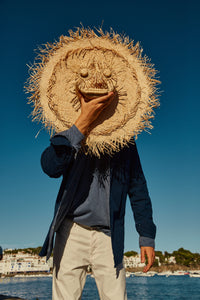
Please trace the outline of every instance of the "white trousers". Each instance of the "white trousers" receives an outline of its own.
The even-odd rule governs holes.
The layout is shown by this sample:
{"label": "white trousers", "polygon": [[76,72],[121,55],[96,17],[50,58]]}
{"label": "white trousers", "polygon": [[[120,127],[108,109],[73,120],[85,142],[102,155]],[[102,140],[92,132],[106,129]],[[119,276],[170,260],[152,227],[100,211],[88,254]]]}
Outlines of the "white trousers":
{"label": "white trousers", "polygon": [[111,242],[111,237],[103,232],[81,226],[65,218],[65,220],[56,234],[54,253],[53,284],[53,300],[80,300],[86,279],[86,272],[88,265],[91,265],[99,294],[101,300],[127,300],[125,274],[125,270],[122,264],[114,268],[114,263]]}

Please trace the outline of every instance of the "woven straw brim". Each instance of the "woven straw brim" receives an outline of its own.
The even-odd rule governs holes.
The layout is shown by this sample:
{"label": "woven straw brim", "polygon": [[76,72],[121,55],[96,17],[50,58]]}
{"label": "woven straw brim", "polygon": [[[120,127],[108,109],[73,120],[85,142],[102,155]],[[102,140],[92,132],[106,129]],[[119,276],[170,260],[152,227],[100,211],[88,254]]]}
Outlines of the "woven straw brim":
{"label": "woven straw brim", "polygon": [[[100,73],[107,69],[111,70],[112,76],[104,80],[108,86],[114,87],[115,93],[115,98],[111,105],[104,110],[93,124],[93,126],[85,141],[86,148],[89,153],[99,156],[102,153],[112,153],[119,150],[129,142],[133,136],[135,137],[145,129],[152,128],[151,120],[154,116],[154,108],[159,105],[158,96],[158,90],[156,87],[160,82],[156,77],[157,72],[146,56],[142,56],[142,49],[139,44],[133,45],[133,41],[129,41],[129,37],[123,37],[117,34],[112,31],[104,34],[101,29],[96,33],[90,29],[78,28],[76,32],[70,31],[70,36],[61,36],[58,42],[51,44],[47,43],[44,48],[39,49],[40,52],[36,59],[35,63],[30,67],[30,76],[25,87],[27,92],[32,93],[28,101],[34,104],[33,119],[38,119],[52,132],[57,132],[65,130],[71,127],[80,115],[81,110],[80,103],[77,93],[77,82],[86,80],[80,77],[81,69],[91,68],[92,63],[97,65]],[[89,81],[86,81],[85,85],[87,86]]]}

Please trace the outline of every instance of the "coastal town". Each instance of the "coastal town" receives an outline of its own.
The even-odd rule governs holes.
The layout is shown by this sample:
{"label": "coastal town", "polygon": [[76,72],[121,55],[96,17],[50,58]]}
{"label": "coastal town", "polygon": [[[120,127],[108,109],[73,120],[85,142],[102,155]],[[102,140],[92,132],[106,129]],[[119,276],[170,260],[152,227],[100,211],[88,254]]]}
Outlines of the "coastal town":
{"label": "coastal town", "polygon": [[17,254],[5,254],[4,253],[3,258],[0,262],[0,275],[1,277],[14,275],[16,276],[24,274],[31,274],[35,273],[42,274],[46,274],[50,273],[53,265],[53,260],[52,256],[46,263],[46,258],[44,257],[40,257],[36,254],[37,255],[28,254],[30,253],[26,253],[22,252],[18,252]]}
{"label": "coastal town", "polygon": [[[129,251],[124,254],[124,260],[123,260],[126,271],[126,277],[135,276],[153,276],[157,275],[161,276],[180,275],[187,275],[191,277],[200,277],[200,254],[196,253],[192,253],[188,250],[181,248],[179,250],[175,251],[171,254],[167,252],[163,253],[160,251],[156,251],[156,255],[154,265],[148,273],[143,273],[142,270],[145,264],[140,262],[140,254],[134,251]],[[40,247],[36,248],[18,249],[7,249],[3,251],[2,259],[0,262],[0,278],[9,277],[38,276],[52,276],[53,263],[53,259],[52,255],[46,263],[46,257],[41,257],[38,255]],[[88,270],[88,274],[92,275],[92,269],[89,265]]]}

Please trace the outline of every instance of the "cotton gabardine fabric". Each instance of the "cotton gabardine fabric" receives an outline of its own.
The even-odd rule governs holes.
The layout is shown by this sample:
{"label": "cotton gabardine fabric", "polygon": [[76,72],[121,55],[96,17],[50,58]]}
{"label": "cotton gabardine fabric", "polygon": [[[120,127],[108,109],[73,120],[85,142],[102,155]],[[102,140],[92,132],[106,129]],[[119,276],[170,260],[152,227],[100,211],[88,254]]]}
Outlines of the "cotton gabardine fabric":
{"label": "cotton gabardine fabric", "polygon": [[143,50],[138,41],[134,46],[134,42],[127,37],[119,35],[112,31],[104,33],[101,28],[95,32],[93,29],[78,28],[75,32],[69,30],[69,36],[60,36],[59,41],[52,44],[48,43],[43,48],[39,48],[39,53],[34,63],[30,68],[30,76],[26,83],[25,90],[30,93],[29,102],[33,104],[34,108],[32,115],[34,120],[39,119],[44,125],[48,129],[52,132],[59,132],[70,128],[78,118],[81,112],[81,107],[79,97],[80,92],[88,102],[96,98],[105,95],[109,92],[114,92],[114,99],[110,105],[102,112],[98,118],[92,125],[84,143],[84,150],[99,157],[101,153],[112,153],[118,151],[123,147],[128,144],[133,136],[136,138],[141,131],[148,128],[152,128],[151,120],[154,115],[154,108],[159,105],[157,84],[161,83],[156,77],[157,72],[146,56],[142,56]]}

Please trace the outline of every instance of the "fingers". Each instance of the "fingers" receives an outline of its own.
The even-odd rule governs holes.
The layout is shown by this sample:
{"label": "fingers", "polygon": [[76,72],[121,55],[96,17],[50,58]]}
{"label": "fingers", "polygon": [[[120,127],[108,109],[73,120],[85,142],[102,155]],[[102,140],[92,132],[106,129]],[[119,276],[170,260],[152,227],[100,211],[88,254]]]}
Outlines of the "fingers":
{"label": "fingers", "polygon": [[[100,109],[101,107],[102,109],[108,105],[109,105],[112,100],[113,100],[114,96],[114,92],[109,92],[108,94],[97,98],[92,99],[91,101],[87,102],[90,106],[90,104],[93,105],[98,105]],[[82,107],[86,102],[84,96],[79,92],[81,91],[77,91],[77,94],[80,100],[81,104]]]}
{"label": "fingers", "polygon": [[77,94],[79,99],[80,99],[81,103],[82,106],[83,104],[85,101],[85,100],[82,94],[77,90]]}
{"label": "fingers", "polygon": [[87,128],[87,132],[88,132],[90,125],[98,118],[100,114],[110,103],[114,98],[114,93],[112,92],[108,93],[108,94],[101,97],[96,98],[89,101],[87,101],[81,93],[80,91],[77,91],[77,94],[80,100],[81,104],[81,113],[75,123],[78,127],[83,134],[86,132],[85,128]]}
{"label": "fingers", "polygon": [[148,259],[148,264],[144,267],[143,272],[146,272],[144,273],[148,272],[151,267],[153,263],[152,257],[147,255]]}
{"label": "fingers", "polygon": [[145,263],[145,248],[143,247],[141,247],[141,263]]}
{"label": "fingers", "polygon": [[[108,99],[112,99],[114,95],[114,92],[109,92],[107,95],[101,96],[97,98],[92,99],[91,101],[93,101],[93,103],[99,103],[107,101]],[[80,100],[83,100],[81,101],[85,100],[84,97],[80,92],[80,91],[77,90],[77,94]]]}
{"label": "fingers", "polygon": [[143,272],[148,272],[152,265],[153,265],[155,258],[155,253],[154,248],[150,247],[141,247],[141,262],[144,263],[145,261],[145,253],[147,256],[148,264],[144,267]]}
{"label": "fingers", "polygon": [[97,98],[92,100],[93,102],[93,103],[97,104],[98,103],[104,103],[108,101],[108,100],[112,100],[114,97],[114,93],[113,92],[109,92],[107,95],[103,96]]}

